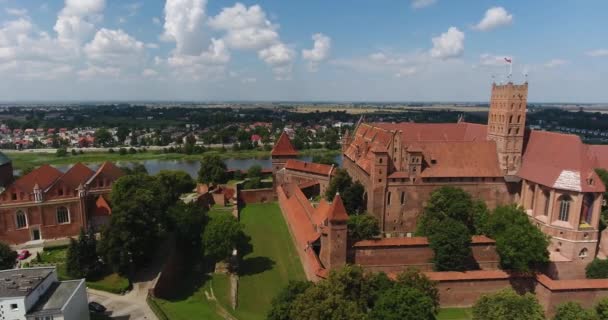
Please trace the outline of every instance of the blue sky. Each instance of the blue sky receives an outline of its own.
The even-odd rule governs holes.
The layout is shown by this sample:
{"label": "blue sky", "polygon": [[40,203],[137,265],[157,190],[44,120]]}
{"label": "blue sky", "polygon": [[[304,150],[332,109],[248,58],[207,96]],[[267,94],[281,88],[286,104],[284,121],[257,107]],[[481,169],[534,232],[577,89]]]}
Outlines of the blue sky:
{"label": "blue sky", "polygon": [[512,58],[513,80],[519,82],[527,78],[530,84],[529,100],[541,102],[608,102],[608,1],[602,0],[521,0],[499,1],[473,0],[328,1],[316,0],[224,1],[202,0],[0,0],[0,101],[63,100],[304,100],[331,101],[487,101],[492,80],[505,81],[508,68],[504,58]]}

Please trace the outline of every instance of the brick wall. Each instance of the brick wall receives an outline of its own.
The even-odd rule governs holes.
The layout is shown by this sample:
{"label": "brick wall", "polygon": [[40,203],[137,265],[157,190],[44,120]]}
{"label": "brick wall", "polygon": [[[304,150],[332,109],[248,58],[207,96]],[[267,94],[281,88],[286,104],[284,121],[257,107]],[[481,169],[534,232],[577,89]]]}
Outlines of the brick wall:
{"label": "brick wall", "polygon": [[552,316],[559,305],[566,302],[573,301],[579,303],[585,308],[592,308],[600,299],[608,297],[608,279],[589,279],[567,280],[553,280],[544,275],[538,275],[535,287],[536,295],[548,316]]}
{"label": "brick wall", "polygon": [[245,204],[258,203],[272,202],[277,200],[276,193],[273,188],[267,188],[263,189],[239,190],[238,195],[239,203]]}

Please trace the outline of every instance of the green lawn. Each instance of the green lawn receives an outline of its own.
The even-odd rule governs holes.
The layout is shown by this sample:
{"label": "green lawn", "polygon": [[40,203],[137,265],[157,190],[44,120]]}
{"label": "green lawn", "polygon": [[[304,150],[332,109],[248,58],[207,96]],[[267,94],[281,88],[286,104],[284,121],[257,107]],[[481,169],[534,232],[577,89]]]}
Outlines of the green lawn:
{"label": "green lawn", "polygon": [[245,227],[245,232],[252,238],[253,252],[246,254],[243,259],[240,269],[239,296],[237,309],[234,313],[238,319],[264,319],[269,308],[273,297],[291,280],[305,280],[305,275],[288,230],[277,203],[268,204],[254,204],[246,206],[241,213],[241,221]]}
{"label": "green lawn", "polygon": [[441,308],[438,315],[436,320],[471,320],[472,318],[472,309],[470,308]]}

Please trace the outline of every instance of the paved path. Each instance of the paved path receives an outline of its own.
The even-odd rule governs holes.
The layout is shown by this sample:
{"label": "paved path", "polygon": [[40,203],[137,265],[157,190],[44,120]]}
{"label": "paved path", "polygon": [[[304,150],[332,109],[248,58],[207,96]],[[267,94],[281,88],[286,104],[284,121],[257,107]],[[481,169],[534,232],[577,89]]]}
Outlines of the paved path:
{"label": "paved path", "polygon": [[94,301],[101,304],[107,308],[107,312],[111,319],[130,320],[157,320],[157,318],[147,305],[145,298],[141,299],[135,289],[126,295],[119,295],[97,290],[87,289],[89,301]]}

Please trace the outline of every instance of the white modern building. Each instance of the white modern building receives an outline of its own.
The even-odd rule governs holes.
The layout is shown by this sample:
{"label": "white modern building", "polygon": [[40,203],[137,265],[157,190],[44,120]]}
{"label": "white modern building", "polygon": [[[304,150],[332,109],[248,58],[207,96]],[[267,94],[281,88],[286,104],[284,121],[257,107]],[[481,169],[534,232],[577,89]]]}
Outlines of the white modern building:
{"label": "white modern building", "polygon": [[0,320],[89,320],[89,315],[85,280],[59,281],[55,267],[44,267],[42,268],[31,268],[4,270],[0,272]]}

